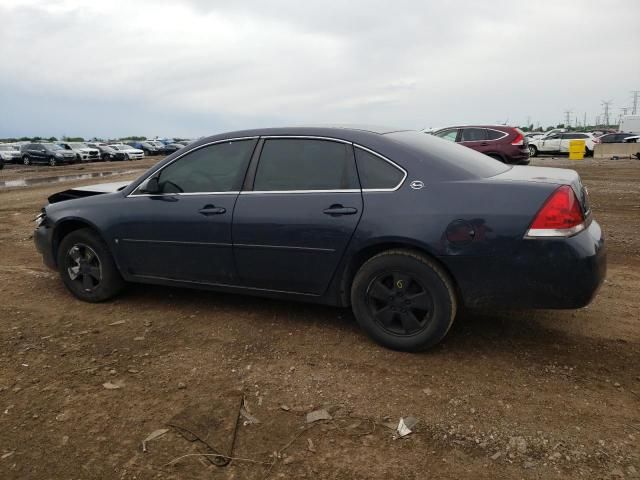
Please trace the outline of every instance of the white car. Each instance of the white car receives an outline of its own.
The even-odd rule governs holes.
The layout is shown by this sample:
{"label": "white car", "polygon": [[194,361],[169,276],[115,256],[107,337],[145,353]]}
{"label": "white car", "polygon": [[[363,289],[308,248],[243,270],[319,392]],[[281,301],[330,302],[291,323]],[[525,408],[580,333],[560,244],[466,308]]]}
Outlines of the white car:
{"label": "white car", "polygon": [[20,160],[21,158],[20,149],[16,146],[9,144],[0,144],[0,159],[5,163],[12,163]]}
{"label": "white car", "polygon": [[565,154],[569,152],[569,145],[571,140],[581,139],[585,141],[585,156],[589,156],[593,154],[595,146],[599,142],[593,134],[580,132],[565,132],[551,131],[543,136],[530,139],[528,145],[530,157],[535,157],[540,153],[561,154]]}
{"label": "white car", "polygon": [[100,160],[100,153],[98,149],[90,147],[84,143],[80,142],[60,142],[59,145],[66,150],[74,152],[79,160],[86,162],[91,161],[96,161]]}
{"label": "white car", "polygon": [[137,149],[128,145],[124,144],[110,144],[109,147],[114,148],[112,149],[125,153],[125,160],[133,160],[140,159],[144,158],[144,154],[143,150]]}

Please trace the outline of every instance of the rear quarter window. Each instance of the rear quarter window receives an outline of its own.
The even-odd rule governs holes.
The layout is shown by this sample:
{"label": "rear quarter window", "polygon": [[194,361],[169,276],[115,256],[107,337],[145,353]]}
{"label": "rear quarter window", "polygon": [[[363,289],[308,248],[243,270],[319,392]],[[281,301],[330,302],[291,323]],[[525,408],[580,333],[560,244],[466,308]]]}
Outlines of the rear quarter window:
{"label": "rear quarter window", "polygon": [[391,164],[382,158],[367,151],[360,148],[355,149],[356,155],[357,167],[361,185],[363,189],[394,189],[399,186],[400,182],[404,179],[405,173],[397,167]]}

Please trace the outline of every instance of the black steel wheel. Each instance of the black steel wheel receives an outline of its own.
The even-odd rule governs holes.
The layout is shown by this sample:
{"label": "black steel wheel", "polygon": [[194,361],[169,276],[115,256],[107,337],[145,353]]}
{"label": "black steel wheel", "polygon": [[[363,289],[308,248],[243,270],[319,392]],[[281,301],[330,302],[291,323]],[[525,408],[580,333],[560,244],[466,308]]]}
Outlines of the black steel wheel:
{"label": "black steel wheel", "polygon": [[420,280],[411,275],[398,271],[388,271],[380,274],[371,281],[366,291],[366,299],[369,312],[380,328],[392,334],[399,335],[411,335],[420,331],[433,318],[433,300],[430,293],[422,284]]}
{"label": "black steel wheel", "polygon": [[424,255],[408,250],[389,250],[376,255],[363,264],[355,275],[351,290],[351,301],[355,317],[359,324],[375,341],[388,348],[404,351],[418,351],[428,349],[442,340],[450,329],[455,317],[457,302],[452,281],[447,273],[435,261]]}
{"label": "black steel wheel", "polygon": [[124,286],[124,282],[106,245],[98,235],[92,229],[80,229],[72,232],[63,238],[57,251],[57,263],[60,274],[67,289],[79,299],[90,302],[99,302],[115,296]]}

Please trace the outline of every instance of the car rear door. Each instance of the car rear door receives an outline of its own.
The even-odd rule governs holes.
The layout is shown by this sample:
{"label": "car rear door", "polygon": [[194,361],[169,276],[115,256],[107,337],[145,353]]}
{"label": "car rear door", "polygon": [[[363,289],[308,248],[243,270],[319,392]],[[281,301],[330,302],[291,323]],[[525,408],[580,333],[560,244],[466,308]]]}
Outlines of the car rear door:
{"label": "car rear door", "polygon": [[233,226],[234,254],[238,275],[243,285],[251,288],[319,295],[325,291],[349,242],[362,214],[362,195],[356,171],[353,147],[350,143],[340,140],[306,137],[266,137],[261,141],[259,157],[250,170],[246,190],[241,192],[236,204]]}
{"label": "car rear door", "polygon": [[[122,217],[122,222],[116,226],[111,236],[118,238],[117,255],[129,274],[135,277],[167,279],[207,284],[235,284],[237,279],[233,261],[231,230],[234,205],[243,181],[257,139],[239,139],[209,144],[188,152],[149,177],[127,198],[128,206]],[[157,189],[149,186],[157,180]]]}
{"label": "car rear door", "polygon": [[461,144],[482,153],[487,153],[492,147],[488,139],[486,129],[475,127],[466,127],[461,129],[461,134],[459,142]]}

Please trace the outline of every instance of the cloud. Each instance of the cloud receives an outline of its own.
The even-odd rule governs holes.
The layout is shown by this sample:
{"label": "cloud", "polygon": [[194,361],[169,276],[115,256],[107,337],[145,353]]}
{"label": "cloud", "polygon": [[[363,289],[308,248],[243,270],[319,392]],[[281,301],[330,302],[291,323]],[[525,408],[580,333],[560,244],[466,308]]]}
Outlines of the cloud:
{"label": "cloud", "polygon": [[640,37],[634,22],[640,17],[640,3],[630,0],[613,1],[605,5],[594,1],[535,2],[491,1],[423,2],[410,0],[333,2],[279,0],[238,2],[199,0],[164,2],[141,0],[95,2],[84,0],[0,0],[0,104],[13,105],[9,115],[0,115],[0,135],[58,134],[63,117],[67,134],[106,135],[128,133],[198,135],[226,129],[292,123],[379,123],[419,128],[465,122],[525,122],[528,117],[545,125],[559,123],[566,108],[594,119],[603,98],[614,98],[614,109],[629,105],[629,90],[640,88],[640,64],[633,59]]}

